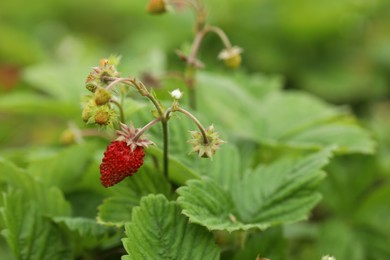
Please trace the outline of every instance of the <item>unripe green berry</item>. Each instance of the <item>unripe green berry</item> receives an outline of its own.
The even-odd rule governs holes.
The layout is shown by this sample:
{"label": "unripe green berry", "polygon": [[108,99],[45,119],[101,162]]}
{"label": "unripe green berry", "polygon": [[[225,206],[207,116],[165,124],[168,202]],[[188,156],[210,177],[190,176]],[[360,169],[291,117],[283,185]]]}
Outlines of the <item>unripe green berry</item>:
{"label": "unripe green berry", "polygon": [[164,0],[150,0],[147,9],[147,11],[152,14],[160,14],[166,12],[166,4]]}
{"label": "unripe green berry", "polygon": [[95,118],[95,123],[101,125],[108,125],[110,121],[110,113],[105,110],[101,109],[101,110],[96,111]]}
{"label": "unripe green berry", "polygon": [[92,98],[86,105],[83,110],[82,113],[82,118],[84,122],[88,122],[91,117],[93,113],[96,108],[96,104],[94,100]]}
{"label": "unripe green berry", "polygon": [[241,63],[241,55],[239,54],[237,54],[224,60],[225,65],[229,68],[230,68],[234,69],[239,67]]}
{"label": "unripe green berry", "polygon": [[68,129],[61,134],[60,141],[62,144],[67,145],[72,144],[76,142],[76,136],[74,132],[72,130]]}
{"label": "unripe green berry", "polygon": [[110,92],[104,88],[100,87],[96,89],[94,96],[95,103],[99,106],[104,105],[108,103],[112,96]]}

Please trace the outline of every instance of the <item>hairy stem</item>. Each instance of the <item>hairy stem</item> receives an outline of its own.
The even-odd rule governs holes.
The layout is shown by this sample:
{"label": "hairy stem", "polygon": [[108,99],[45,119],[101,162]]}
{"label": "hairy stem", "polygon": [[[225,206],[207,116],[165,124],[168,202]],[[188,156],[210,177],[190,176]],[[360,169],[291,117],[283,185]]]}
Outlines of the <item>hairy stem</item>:
{"label": "hairy stem", "polygon": [[161,118],[157,118],[151,121],[138,131],[138,132],[133,138],[134,141],[137,141],[142,135],[143,134],[150,128],[161,120]]}
{"label": "hairy stem", "polygon": [[163,170],[164,176],[168,179],[169,168],[168,147],[168,137],[169,139],[168,130],[168,123],[166,119],[161,121],[162,122],[163,136]]}
{"label": "hairy stem", "polygon": [[180,107],[179,107],[174,110],[182,113],[192,120],[197,126],[199,129],[202,135],[204,144],[208,144],[209,142],[208,137],[207,139],[207,134],[205,129],[198,119],[192,114],[188,111]]}
{"label": "hairy stem", "polygon": [[222,41],[224,45],[227,49],[229,49],[233,46],[232,45],[229,39],[226,34],[221,28],[214,26],[210,26],[205,29],[206,30],[212,32],[213,32],[219,36],[219,37]]}
{"label": "hairy stem", "polygon": [[120,121],[123,123],[125,123],[125,118],[124,111],[122,106],[118,101],[111,99],[110,102],[114,104],[118,107],[120,114]]}

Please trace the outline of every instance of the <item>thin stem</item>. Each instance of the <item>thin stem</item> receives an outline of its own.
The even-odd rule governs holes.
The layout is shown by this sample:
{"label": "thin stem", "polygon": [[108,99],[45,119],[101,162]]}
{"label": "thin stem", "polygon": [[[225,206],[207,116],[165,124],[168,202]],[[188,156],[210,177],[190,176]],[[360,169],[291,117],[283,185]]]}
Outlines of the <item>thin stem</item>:
{"label": "thin stem", "polygon": [[184,114],[188,117],[196,124],[200,131],[203,137],[203,140],[204,144],[208,144],[209,142],[208,137],[207,139],[207,134],[205,129],[198,119],[188,111],[180,107],[179,107],[174,111],[178,111]]}
{"label": "thin stem", "polygon": [[200,47],[202,41],[207,32],[206,30],[202,30],[196,33],[192,46],[191,53],[188,59],[188,62],[191,64],[193,64],[194,60],[195,60]]}
{"label": "thin stem", "polygon": [[161,118],[157,118],[151,121],[138,131],[136,135],[133,138],[134,141],[137,141],[142,135],[143,134],[151,127],[160,121],[161,121]]}
{"label": "thin stem", "polygon": [[118,101],[111,99],[110,102],[114,104],[118,107],[120,114],[120,121],[123,123],[125,123],[125,118],[124,111],[122,106]]}
{"label": "thin stem", "polygon": [[87,129],[89,130],[80,130],[80,135],[83,137],[100,137],[111,141],[112,138],[106,134],[102,132],[91,129]]}
{"label": "thin stem", "polygon": [[164,176],[168,179],[169,168],[168,147],[168,137],[169,139],[168,130],[168,124],[166,120],[162,120],[163,139],[163,170]]}
{"label": "thin stem", "polygon": [[[127,78],[116,78],[104,89],[109,90],[117,84],[121,82],[124,82],[128,80]],[[108,78],[109,81],[112,78]]]}
{"label": "thin stem", "polygon": [[226,48],[229,49],[233,46],[232,45],[229,39],[226,34],[221,28],[214,26],[210,26],[205,29],[208,31],[210,31],[216,33],[222,41]]}

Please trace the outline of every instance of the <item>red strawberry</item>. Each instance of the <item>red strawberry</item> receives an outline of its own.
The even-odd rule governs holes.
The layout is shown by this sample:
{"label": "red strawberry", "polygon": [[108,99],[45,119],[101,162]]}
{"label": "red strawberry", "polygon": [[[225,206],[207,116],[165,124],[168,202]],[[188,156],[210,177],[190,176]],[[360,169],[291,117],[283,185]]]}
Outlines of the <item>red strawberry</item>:
{"label": "red strawberry", "polygon": [[140,136],[141,132],[132,125],[128,126],[124,124],[121,124],[121,130],[116,132],[119,137],[108,146],[105,152],[100,168],[101,177],[100,179],[103,186],[108,187],[112,186],[118,183],[128,176],[132,176],[143,164],[143,157],[145,156],[144,149],[150,145],[154,144],[153,142]]}
{"label": "red strawberry", "polygon": [[103,186],[108,187],[112,186],[118,183],[128,176],[132,176],[143,164],[143,158],[145,154],[142,146],[138,146],[132,151],[130,147],[123,141],[113,141],[107,148],[100,166],[100,171],[101,175],[100,179]]}

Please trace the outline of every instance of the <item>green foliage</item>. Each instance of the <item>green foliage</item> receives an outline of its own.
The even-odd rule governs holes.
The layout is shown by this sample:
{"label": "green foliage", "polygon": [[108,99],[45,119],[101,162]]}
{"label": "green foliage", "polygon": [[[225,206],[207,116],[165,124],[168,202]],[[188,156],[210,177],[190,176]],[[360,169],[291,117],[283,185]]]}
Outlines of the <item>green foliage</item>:
{"label": "green foliage", "polygon": [[234,182],[230,190],[225,189],[214,181],[208,179],[189,181],[187,187],[182,187],[177,191],[180,195],[178,202],[183,208],[183,213],[189,217],[191,221],[205,226],[211,230],[226,230],[230,232],[238,230],[247,230],[252,228],[265,229],[273,225],[298,221],[306,218],[307,214],[322,197],[314,190],[325,174],[319,170],[329,161],[330,149],[296,161],[285,160],[277,162],[268,166],[260,166],[252,172],[246,174],[242,180]]}
{"label": "green foliage", "polygon": [[180,213],[181,210],[175,202],[169,202],[163,195],[149,195],[141,200],[139,207],[135,208],[132,214],[131,222],[126,224],[126,237],[122,240],[128,255],[122,257],[122,259],[139,259],[143,258],[152,259],[219,259],[219,250],[214,242],[213,235],[206,229],[198,225],[189,223],[187,218]]}
{"label": "green foliage", "polygon": [[98,218],[99,222],[112,225],[123,225],[131,219],[131,215],[134,207],[139,205],[141,198],[149,194],[157,194],[161,193],[170,198],[171,188],[167,180],[163,178],[162,174],[152,170],[151,168],[143,167],[136,174],[137,178],[125,179],[124,181],[112,188],[113,195],[104,200],[103,204],[99,208]]}
{"label": "green foliage", "polygon": [[[217,24],[229,35],[231,42],[244,48],[242,69],[227,71],[216,57],[223,47],[214,34],[208,34],[201,45],[199,59],[207,65],[204,71],[195,73],[196,111],[188,107],[190,94],[183,80],[169,77],[184,67],[172,50],[179,49],[191,51],[193,17],[186,12],[179,12],[174,16],[145,17],[145,2],[120,0],[104,5],[87,2],[35,0],[21,10],[19,1],[4,1],[0,9],[0,162],[0,259],[117,259],[128,252],[122,259],[254,259],[261,257],[272,259],[320,259],[325,253],[340,259],[390,259],[389,184],[390,171],[389,104],[390,25],[389,4],[386,0],[368,1],[340,0],[320,1],[269,0],[227,1],[204,1],[209,12],[208,22]],[[166,179],[162,173],[163,147],[161,126],[156,125],[147,132],[157,145],[146,149],[145,163],[134,176],[109,189],[104,189],[99,182],[99,165],[108,141],[84,138],[82,142],[60,147],[58,138],[71,121],[78,131],[90,133],[90,128],[82,126],[80,96],[88,91],[82,86],[92,66],[113,51],[123,56],[119,69],[126,76],[142,80],[167,109],[172,101],[168,92],[178,88],[185,92],[179,105],[195,115],[206,127],[213,124],[226,142],[211,160],[190,153],[190,130],[196,130],[196,125],[184,116],[175,114],[169,121],[169,173]],[[114,90],[125,109],[125,121],[140,127],[153,119],[151,104],[133,90],[120,85]],[[110,139],[116,134],[108,129]]]}

